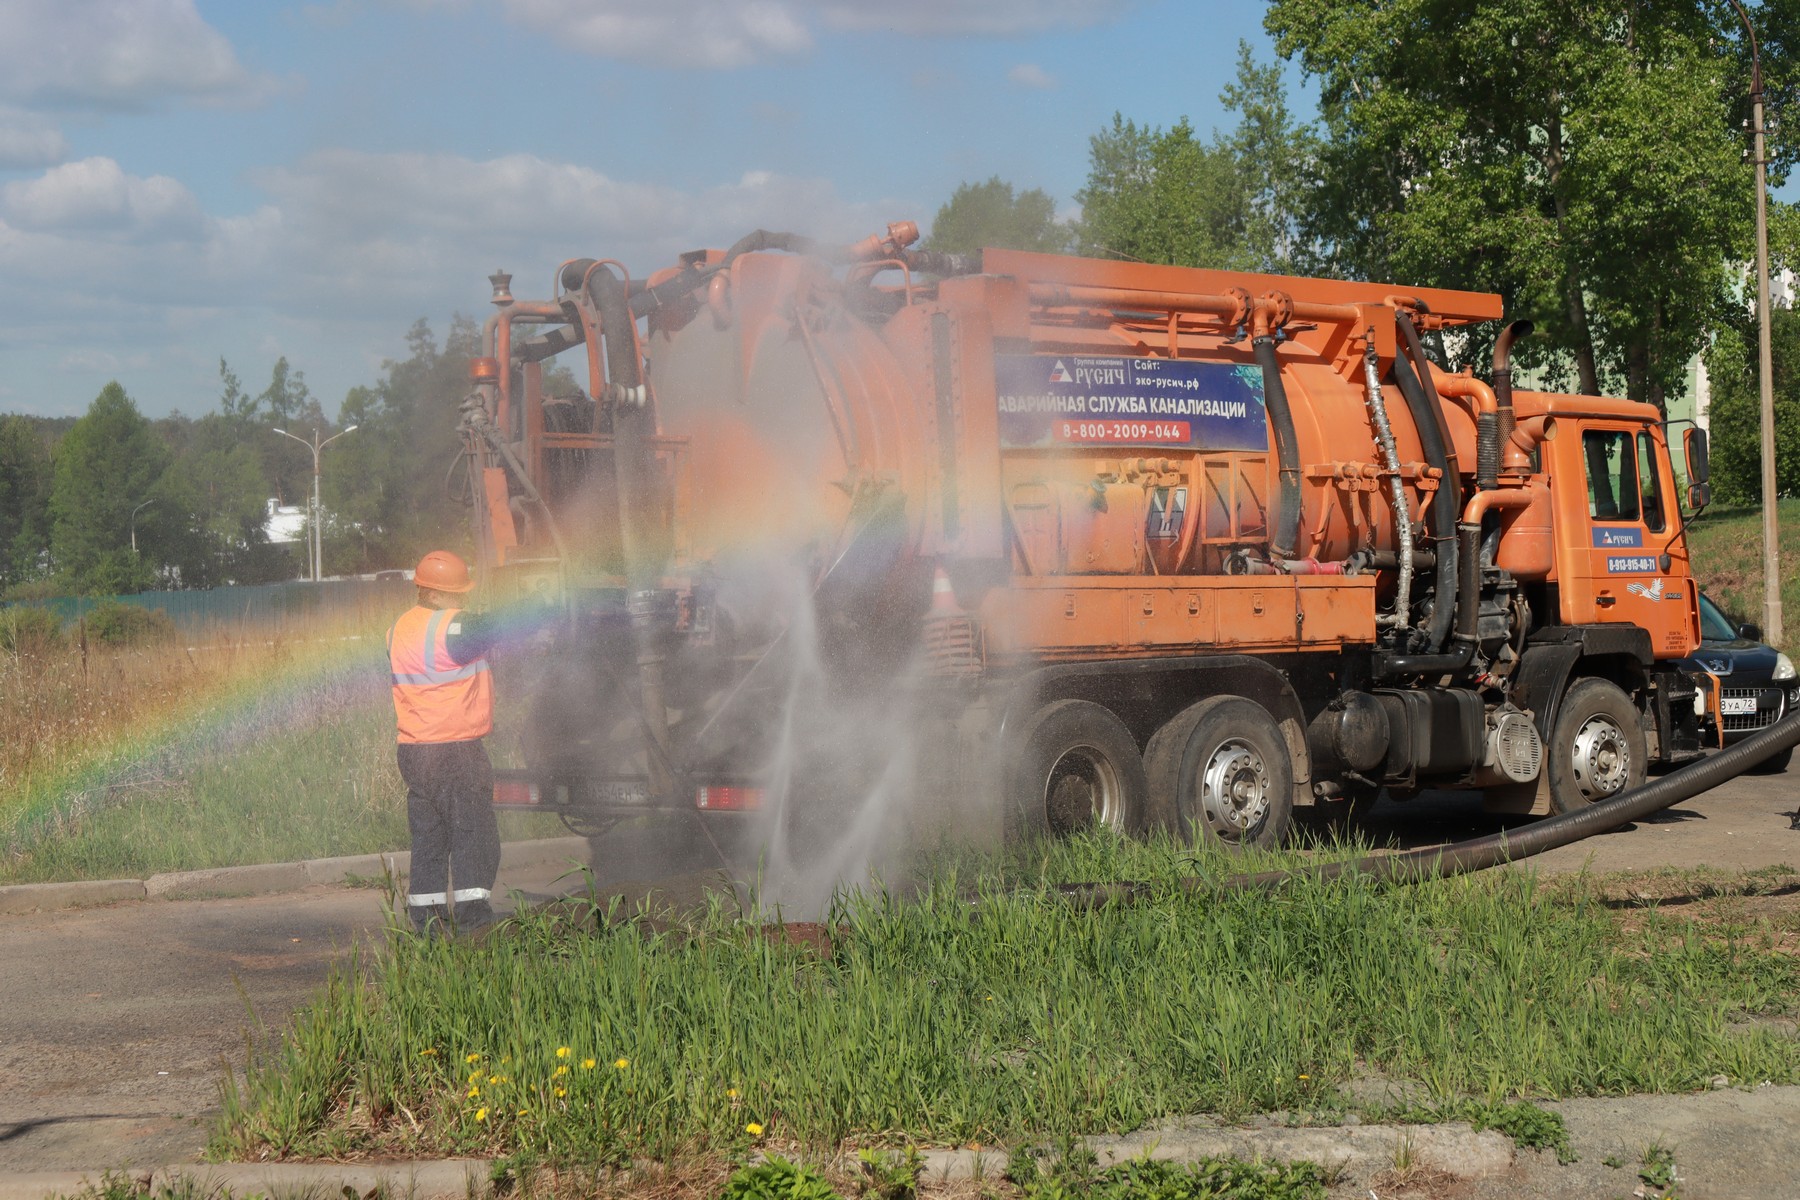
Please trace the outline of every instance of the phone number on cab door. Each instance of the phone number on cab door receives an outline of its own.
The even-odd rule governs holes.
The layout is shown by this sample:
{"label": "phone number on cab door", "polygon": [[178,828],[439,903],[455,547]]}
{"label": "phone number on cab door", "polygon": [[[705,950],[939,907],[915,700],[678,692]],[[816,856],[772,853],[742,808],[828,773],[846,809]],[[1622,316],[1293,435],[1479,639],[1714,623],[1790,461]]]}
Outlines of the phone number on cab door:
{"label": "phone number on cab door", "polygon": [[1065,420],[1057,423],[1055,430],[1055,440],[1067,442],[1162,443],[1187,443],[1190,439],[1191,427],[1188,421],[1075,421]]}

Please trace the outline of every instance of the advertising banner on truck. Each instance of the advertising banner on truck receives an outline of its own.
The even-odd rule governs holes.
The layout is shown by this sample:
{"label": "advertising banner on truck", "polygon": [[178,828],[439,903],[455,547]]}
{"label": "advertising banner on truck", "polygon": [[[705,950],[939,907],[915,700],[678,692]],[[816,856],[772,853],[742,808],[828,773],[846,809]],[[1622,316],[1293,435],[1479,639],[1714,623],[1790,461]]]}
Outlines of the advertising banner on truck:
{"label": "advertising banner on truck", "polygon": [[1256,366],[1156,358],[1002,353],[995,358],[1000,441],[1006,449],[1074,445],[1176,446],[1183,449],[1266,451],[1270,442],[1260,369]]}

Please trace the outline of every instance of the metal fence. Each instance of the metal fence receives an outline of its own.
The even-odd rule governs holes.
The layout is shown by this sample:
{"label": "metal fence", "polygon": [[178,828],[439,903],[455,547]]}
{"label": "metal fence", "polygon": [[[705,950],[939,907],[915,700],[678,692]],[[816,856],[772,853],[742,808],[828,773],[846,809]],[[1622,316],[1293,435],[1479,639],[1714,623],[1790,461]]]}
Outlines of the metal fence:
{"label": "metal fence", "polygon": [[61,597],[17,603],[19,607],[38,607],[52,612],[65,623],[72,623],[104,603],[111,601],[164,612],[185,633],[211,627],[248,625],[277,627],[323,620],[357,619],[373,621],[399,614],[416,596],[415,586],[406,579],[349,579],[225,587],[205,590],[157,591],[115,596]]}

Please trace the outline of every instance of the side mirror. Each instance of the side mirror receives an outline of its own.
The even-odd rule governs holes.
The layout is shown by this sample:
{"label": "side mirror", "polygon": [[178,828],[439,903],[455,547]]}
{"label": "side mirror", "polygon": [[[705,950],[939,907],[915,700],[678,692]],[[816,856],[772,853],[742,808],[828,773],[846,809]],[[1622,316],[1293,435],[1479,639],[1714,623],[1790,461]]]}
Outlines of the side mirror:
{"label": "side mirror", "polygon": [[1686,430],[1684,434],[1684,448],[1688,477],[1691,483],[1705,485],[1709,480],[1708,435],[1705,430],[1694,427]]}
{"label": "side mirror", "polygon": [[1740,639],[1759,642],[1763,640],[1763,632],[1760,626],[1753,623],[1744,623],[1739,626],[1737,631]]}
{"label": "side mirror", "polygon": [[1689,483],[1686,494],[1688,510],[1696,515],[1710,503],[1710,485],[1704,482]]}

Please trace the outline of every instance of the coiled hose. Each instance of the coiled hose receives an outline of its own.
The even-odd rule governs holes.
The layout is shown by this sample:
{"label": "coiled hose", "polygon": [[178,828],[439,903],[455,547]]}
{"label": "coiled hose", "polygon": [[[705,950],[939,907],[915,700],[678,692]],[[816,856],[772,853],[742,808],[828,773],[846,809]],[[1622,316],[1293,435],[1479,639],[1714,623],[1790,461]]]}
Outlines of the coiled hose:
{"label": "coiled hose", "polygon": [[[1464,874],[1516,862],[1603,833],[1685,801],[1737,777],[1773,755],[1800,744],[1800,713],[1795,714],[1727,749],[1605,801],[1535,823],[1523,829],[1484,836],[1459,843],[1390,854],[1374,855],[1293,871],[1274,871],[1234,875],[1218,881],[1184,878],[1178,884],[1186,891],[1269,891],[1295,879],[1331,880],[1352,872],[1382,881],[1409,883]],[[1167,885],[1138,882],[1063,884],[1055,889],[1083,908],[1096,908],[1111,902],[1129,903],[1149,898]]]}

